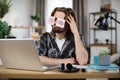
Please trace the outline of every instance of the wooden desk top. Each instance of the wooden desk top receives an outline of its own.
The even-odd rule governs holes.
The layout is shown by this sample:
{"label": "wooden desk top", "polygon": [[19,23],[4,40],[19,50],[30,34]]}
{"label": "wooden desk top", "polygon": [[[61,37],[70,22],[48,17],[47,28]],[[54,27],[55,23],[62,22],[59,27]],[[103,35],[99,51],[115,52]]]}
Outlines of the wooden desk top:
{"label": "wooden desk top", "polygon": [[70,73],[66,73],[60,72],[57,70],[48,71],[44,72],[34,71],[21,70],[11,69],[6,69],[2,67],[0,67],[0,78],[40,78],[44,79],[42,78],[47,79],[70,79],[85,78],[120,78],[120,72],[118,73],[112,73],[114,74],[110,73],[97,73],[83,72]]}

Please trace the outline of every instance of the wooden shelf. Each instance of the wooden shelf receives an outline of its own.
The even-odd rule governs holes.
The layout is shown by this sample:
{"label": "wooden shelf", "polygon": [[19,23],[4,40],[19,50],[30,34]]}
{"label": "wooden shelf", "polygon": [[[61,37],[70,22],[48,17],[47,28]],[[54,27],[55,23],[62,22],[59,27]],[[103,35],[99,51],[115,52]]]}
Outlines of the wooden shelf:
{"label": "wooden shelf", "polygon": [[112,54],[116,53],[116,44],[90,44],[91,48],[92,46],[97,47],[107,47],[111,50]]}
{"label": "wooden shelf", "polygon": [[[104,14],[108,11],[103,11],[105,12],[93,12],[89,14],[96,15]],[[110,11],[110,13],[116,13],[114,11]]]}
{"label": "wooden shelf", "polygon": [[[101,29],[96,27],[92,27],[89,29],[98,30],[103,30]],[[117,29],[115,27],[108,27],[108,29],[106,30]]]}
{"label": "wooden shelf", "polygon": [[[12,26],[12,29],[28,29],[30,31],[28,32],[29,37],[32,37],[32,35],[33,33],[38,33],[39,35],[45,32],[45,27],[44,26]],[[39,32],[40,31],[40,33]],[[38,31],[38,32],[37,31]]]}
{"label": "wooden shelf", "polygon": [[12,26],[12,28],[29,28],[27,29],[31,28],[36,29],[41,29],[45,27],[43,26]]}

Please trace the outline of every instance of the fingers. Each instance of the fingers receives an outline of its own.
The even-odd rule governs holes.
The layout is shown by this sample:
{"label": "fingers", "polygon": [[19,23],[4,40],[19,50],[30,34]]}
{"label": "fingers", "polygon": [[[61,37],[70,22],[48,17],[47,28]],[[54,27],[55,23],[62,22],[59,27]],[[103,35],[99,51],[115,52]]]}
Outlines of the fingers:
{"label": "fingers", "polygon": [[69,14],[67,22],[70,24],[70,23],[74,21],[74,18],[70,15]]}
{"label": "fingers", "polygon": [[72,15],[69,16],[72,21],[74,21],[74,19]]}

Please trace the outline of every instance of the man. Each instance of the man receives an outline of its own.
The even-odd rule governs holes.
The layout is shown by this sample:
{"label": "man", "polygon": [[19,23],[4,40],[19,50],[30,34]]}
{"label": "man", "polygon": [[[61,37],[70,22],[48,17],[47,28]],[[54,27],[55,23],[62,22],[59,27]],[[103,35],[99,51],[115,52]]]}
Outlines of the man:
{"label": "man", "polygon": [[70,63],[72,64],[77,63],[81,65],[83,65],[87,64],[88,58],[88,54],[84,46],[83,45],[82,40],[79,38],[83,36],[82,35],[80,36],[77,28],[75,15],[74,11],[70,8],[60,7],[56,7],[58,8],[55,8],[51,14],[50,23],[52,26],[52,33],[45,33],[41,36],[40,41],[40,51],[39,49],[40,60],[43,65],[56,65],[64,63],[65,64]]}

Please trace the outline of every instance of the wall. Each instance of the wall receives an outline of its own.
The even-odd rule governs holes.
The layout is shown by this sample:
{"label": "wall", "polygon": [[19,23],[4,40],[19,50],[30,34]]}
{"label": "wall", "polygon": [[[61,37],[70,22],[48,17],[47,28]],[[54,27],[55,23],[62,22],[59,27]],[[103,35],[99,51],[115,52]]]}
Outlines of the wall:
{"label": "wall", "polygon": [[[5,15],[4,20],[8,22],[10,25],[15,26],[30,26],[32,22],[30,18],[30,14],[31,16],[35,11],[35,1],[37,0],[12,0],[12,5],[8,14]],[[28,29],[12,29],[12,34],[15,36],[20,38],[21,37],[28,37],[29,36],[28,31],[29,33]]]}
{"label": "wall", "polygon": [[[120,22],[120,7],[119,9],[120,5],[120,0],[112,0],[112,8],[117,10],[117,20],[119,20]],[[118,49],[117,50],[119,54],[120,52],[120,39],[119,35],[120,33],[120,24],[117,24],[117,43]]]}

